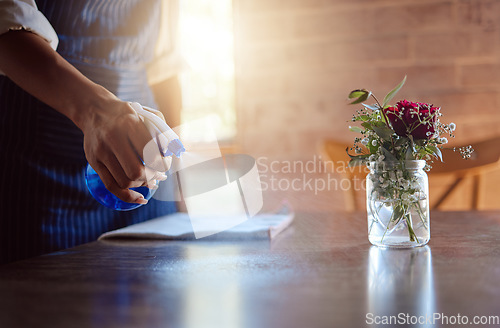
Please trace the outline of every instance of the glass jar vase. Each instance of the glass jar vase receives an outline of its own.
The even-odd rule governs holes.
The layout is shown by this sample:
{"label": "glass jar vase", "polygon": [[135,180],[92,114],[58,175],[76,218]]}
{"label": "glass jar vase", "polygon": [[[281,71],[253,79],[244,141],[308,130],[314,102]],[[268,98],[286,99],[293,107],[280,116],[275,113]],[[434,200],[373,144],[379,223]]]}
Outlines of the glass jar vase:
{"label": "glass jar vase", "polygon": [[368,166],[370,170],[366,180],[368,231],[368,238],[373,245],[385,247],[406,248],[421,246],[427,244],[430,238],[430,220],[429,213],[428,180],[427,175],[424,169],[426,163],[423,159],[397,162],[384,161],[378,162],[369,162]]}

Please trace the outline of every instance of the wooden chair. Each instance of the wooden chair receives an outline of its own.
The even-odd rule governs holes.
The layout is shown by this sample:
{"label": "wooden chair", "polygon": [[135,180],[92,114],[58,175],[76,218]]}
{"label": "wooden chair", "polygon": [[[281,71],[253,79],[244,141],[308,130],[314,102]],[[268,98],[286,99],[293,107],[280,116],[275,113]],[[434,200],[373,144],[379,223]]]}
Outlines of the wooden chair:
{"label": "wooden chair", "polygon": [[369,172],[368,168],[361,166],[353,168],[348,168],[347,165],[349,161],[349,157],[346,152],[347,144],[335,141],[336,140],[325,140],[319,144],[319,152],[325,164],[326,168],[340,175],[342,179],[348,179],[350,188],[344,190],[345,209],[348,211],[354,211],[363,210],[365,207],[364,203],[359,201],[357,195],[357,191],[353,187],[355,184],[355,180],[359,181],[363,181]]}
{"label": "wooden chair", "polygon": [[432,205],[432,209],[439,209],[458,187],[465,178],[472,177],[473,185],[471,192],[471,198],[470,209],[476,210],[480,208],[479,202],[481,197],[481,188],[482,180],[485,174],[494,170],[500,169],[500,136],[472,144],[474,151],[470,159],[464,161],[458,151],[456,153],[451,149],[442,149],[444,162],[435,162],[432,169],[428,174],[430,180],[435,176],[452,175],[454,180],[451,184]]}

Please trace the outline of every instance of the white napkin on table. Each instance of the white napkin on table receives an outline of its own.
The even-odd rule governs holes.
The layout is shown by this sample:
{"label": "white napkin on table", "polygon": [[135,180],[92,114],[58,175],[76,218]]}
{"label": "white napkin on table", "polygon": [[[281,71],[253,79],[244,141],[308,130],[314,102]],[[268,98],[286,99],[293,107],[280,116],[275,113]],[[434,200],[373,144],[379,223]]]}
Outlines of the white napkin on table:
{"label": "white napkin on table", "polygon": [[[188,213],[179,212],[146,221],[123,228],[105,233],[100,236],[98,240],[113,238],[159,239],[171,240],[180,239],[195,239],[193,230]],[[294,213],[288,204],[284,204],[277,212],[259,214],[232,228],[215,234],[207,238],[220,240],[221,239],[272,239],[290,225],[294,217]]]}

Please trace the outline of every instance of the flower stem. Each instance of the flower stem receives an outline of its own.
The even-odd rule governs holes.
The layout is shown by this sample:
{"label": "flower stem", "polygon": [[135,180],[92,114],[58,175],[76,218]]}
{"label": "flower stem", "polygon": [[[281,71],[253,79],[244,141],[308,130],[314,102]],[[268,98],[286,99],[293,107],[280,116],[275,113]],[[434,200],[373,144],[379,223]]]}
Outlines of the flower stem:
{"label": "flower stem", "polygon": [[411,242],[415,242],[419,243],[418,237],[416,235],[413,229],[412,225],[412,221],[411,212],[409,212],[411,205],[407,205],[409,206],[404,210],[404,216],[407,224],[409,236]]}
{"label": "flower stem", "polygon": [[[384,109],[376,97],[372,94],[371,95],[371,96],[376,102],[381,112],[387,127],[391,130],[393,129],[390,127],[388,118],[384,110]],[[392,149],[396,148],[395,147],[393,136],[391,134],[391,139]]]}
{"label": "flower stem", "polygon": [[409,235],[410,241],[415,242],[416,240],[417,244],[419,241],[412,227],[411,213],[407,213],[405,216],[407,223]]}
{"label": "flower stem", "polygon": [[381,239],[381,243],[382,243],[388,230],[389,230],[389,225],[391,221],[392,223],[394,216],[394,210],[391,215],[391,217],[388,222],[386,226],[386,228],[383,235]]}
{"label": "flower stem", "polygon": [[416,208],[423,225],[427,231],[428,229],[427,225],[424,219],[424,215],[425,216],[420,204],[420,202],[416,202]]}

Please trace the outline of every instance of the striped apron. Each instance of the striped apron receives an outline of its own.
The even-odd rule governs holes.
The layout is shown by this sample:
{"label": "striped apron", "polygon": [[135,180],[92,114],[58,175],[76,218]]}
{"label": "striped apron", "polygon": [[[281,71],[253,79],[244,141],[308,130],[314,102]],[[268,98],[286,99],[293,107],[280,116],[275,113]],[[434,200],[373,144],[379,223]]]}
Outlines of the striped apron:
{"label": "striped apron", "polygon": [[[0,264],[59,250],[95,240],[101,233],[175,211],[175,204],[151,199],[148,204],[132,211],[120,212],[106,208],[93,199],[86,187],[84,177],[86,162],[83,146],[83,134],[69,119],[26,93],[6,77],[0,76]],[[91,80],[103,86],[125,101],[135,101],[151,107],[156,107],[152,93],[147,83],[145,67],[153,58],[160,17],[160,0],[45,0],[36,2],[39,8],[51,22],[59,37],[58,52]]]}

